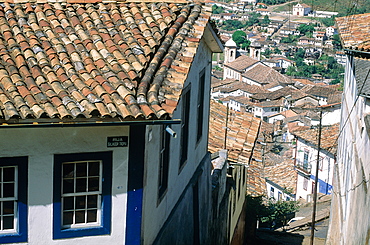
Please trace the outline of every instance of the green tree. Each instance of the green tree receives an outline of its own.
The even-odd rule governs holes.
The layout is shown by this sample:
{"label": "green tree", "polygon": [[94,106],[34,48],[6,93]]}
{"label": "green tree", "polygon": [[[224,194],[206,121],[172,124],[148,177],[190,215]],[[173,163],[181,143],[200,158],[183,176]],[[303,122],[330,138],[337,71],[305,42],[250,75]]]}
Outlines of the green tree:
{"label": "green tree", "polygon": [[246,26],[253,26],[255,24],[259,23],[259,18],[261,15],[261,14],[253,12],[249,15],[248,20],[246,23]]}
{"label": "green tree", "polygon": [[334,34],[332,37],[333,41],[333,44],[335,48],[340,49],[342,48],[340,38],[338,34]]}
{"label": "green tree", "polygon": [[219,14],[224,12],[224,8],[221,6],[217,6],[215,3],[212,7],[212,13],[215,14]]}
{"label": "green tree", "polygon": [[311,37],[313,33],[314,29],[314,26],[312,24],[306,25],[308,24],[301,24],[298,28],[298,29],[300,32],[302,34],[306,36]]}
{"label": "green tree", "polygon": [[289,33],[288,37],[283,37],[281,40],[282,43],[293,43],[297,41],[298,37],[293,35],[290,35]]}
{"label": "green tree", "polygon": [[271,21],[270,20],[268,16],[269,15],[265,15],[262,21],[260,21],[261,26],[265,26],[264,27],[269,25]]}
{"label": "green tree", "polygon": [[327,27],[334,26],[335,24],[334,16],[330,17],[332,18],[322,18],[320,19],[321,23]]}
{"label": "green tree", "polygon": [[235,31],[232,36],[232,40],[236,43],[238,47],[240,47],[244,49],[247,49],[249,47],[250,43],[250,41],[246,39],[246,35],[247,37],[246,32],[238,30],[240,31]]}
{"label": "green tree", "polygon": [[277,54],[282,54],[281,50],[277,47],[274,48],[274,53]]}
{"label": "green tree", "polygon": [[269,58],[272,53],[272,51],[268,48],[265,50],[266,51],[261,54],[263,55],[267,58]]}
{"label": "green tree", "polygon": [[224,29],[228,31],[236,30],[241,29],[245,26],[240,21],[236,20],[226,20],[224,23]]}

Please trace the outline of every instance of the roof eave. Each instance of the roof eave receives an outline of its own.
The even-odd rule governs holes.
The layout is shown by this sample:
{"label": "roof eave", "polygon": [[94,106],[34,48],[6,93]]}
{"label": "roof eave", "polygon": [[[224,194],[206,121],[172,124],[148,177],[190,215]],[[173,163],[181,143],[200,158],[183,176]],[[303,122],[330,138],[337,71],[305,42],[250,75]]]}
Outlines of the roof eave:
{"label": "roof eave", "polygon": [[209,22],[208,22],[204,32],[204,36],[203,36],[208,46],[213,53],[221,53],[224,51],[224,47],[216,33]]}

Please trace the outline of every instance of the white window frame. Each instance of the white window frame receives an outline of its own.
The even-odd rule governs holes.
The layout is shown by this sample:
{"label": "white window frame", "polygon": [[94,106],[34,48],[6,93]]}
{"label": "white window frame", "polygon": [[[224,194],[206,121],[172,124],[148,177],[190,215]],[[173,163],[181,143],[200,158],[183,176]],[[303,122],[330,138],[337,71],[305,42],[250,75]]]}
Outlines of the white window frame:
{"label": "white window frame", "polygon": [[[61,228],[79,228],[99,226],[101,225],[101,210],[102,182],[102,160],[91,160],[89,161],[78,161],[64,162],[61,164],[74,164],[74,175],[73,179],[74,183],[74,188],[78,187],[77,186],[76,181],[79,177],[76,177],[76,167],[78,163],[87,163],[87,169],[90,162],[99,162],[99,190],[97,191],[76,192],[76,188],[73,193],[67,193],[63,194],[63,171],[61,178],[62,183],[61,184],[61,203],[62,207],[61,211],[64,212],[64,205],[63,207],[64,202],[63,202],[65,197],[73,197],[75,198],[79,196],[84,196],[86,197],[90,195],[98,195],[97,204],[97,222],[87,222],[87,216],[86,218],[88,208],[87,207],[87,200],[84,209],[78,209],[78,211],[85,210],[85,223],[80,223],[76,224],[75,221],[76,217],[75,213],[77,210],[74,206],[73,211],[74,211],[73,218],[73,223],[70,225],[63,225],[63,214],[61,221],[62,221]],[[86,178],[88,178],[88,168]]]}
{"label": "white window frame", "polygon": [[[0,196],[0,234],[4,234],[15,233],[17,232],[18,222],[18,209],[17,211],[18,203],[18,166],[10,165],[8,166],[0,166],[1,171],[0,172],[2,175],[3,173],[3,169],[6,168],[14,168],[14,183],[14,193],[14,197],[5,197],[5,198]],[[13,224],[13,229],[8,229],[4,230],[3,227],[3,216],[4,218],[3,211],[3,202],[5,202],[6,201],[13,201],[13,217],[14,215]],[[3,176],[0,176],[0,185],[2,196],[4,192],[3,189],[4,180],[3,182]],[[5,182],[7,183],[11,183],[11,182]],[[7,216],[11,216],[9,215],[4,215]]]}

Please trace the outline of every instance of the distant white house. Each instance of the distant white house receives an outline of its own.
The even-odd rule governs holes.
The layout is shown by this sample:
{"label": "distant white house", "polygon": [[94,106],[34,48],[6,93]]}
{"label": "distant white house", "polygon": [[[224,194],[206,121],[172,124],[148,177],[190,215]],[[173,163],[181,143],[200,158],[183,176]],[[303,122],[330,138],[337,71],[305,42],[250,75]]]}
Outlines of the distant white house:
{"label": "distant white house", "polygon": [[278,113],[284,110],[284,106],[283,99],[279,99],[281,100],[268,101],[264,101],[254,105],[254,116],[262,119],[267,122],[268,118],[268,116]]}
{"label": "distant white house", "polygon": [[336,34],[338,34],[337,29],[333,26],[329,26],[331,27],[327,27],[326,30],[326,36],[330,37]]}
{"label": "distant white house", "polygon": [[[296,164],[295,164],[298,175],[297,182],[297,190],[296,194],[297,198],[302,198],[308,201],[311,201],[314,190],[316,174],[317,158],[318,151],[317,150],[317,141],[318,129],[314,128],[291,133],[295,136],[296,142],[296,150],[293,154],[296,160]],[[321,147],[319,155],[318,185],[317,192],[324,194],[331,194],[332,192],[333,175],[335,162],[335,156],[336,148],[334,144],[335,142],[336,136],[339,132],[339,124],[328,126],[323,126],[321,133]]]}
{"label": "distant white house", "polygon": [[295,200],[295,195],[293,194],[288,193],[284,188],[272,181],[267,178],[266,179],[266,183],[267,197],[269,198],[273,198],[277,201],[286,201]]}
{"label": "distant white house", "polygon": [[298,5],[293,6],[293,15],[303,16],[307,16],[311,11],[311,7],[309,5],[301,3],[296,4]]}

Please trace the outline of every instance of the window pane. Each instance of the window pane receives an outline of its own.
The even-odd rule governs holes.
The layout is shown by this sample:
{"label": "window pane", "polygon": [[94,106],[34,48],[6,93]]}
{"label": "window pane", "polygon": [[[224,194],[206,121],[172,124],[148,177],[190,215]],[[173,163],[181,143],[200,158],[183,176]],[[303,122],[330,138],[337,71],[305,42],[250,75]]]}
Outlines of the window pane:
{"label": "window pane", "polygon": [[73,210],[74,206],[74,197],[65,197],[63,200],[63,210]]}
{"label": "window pane", "polygon": [[7,168],[3,168],[3,182],[6,182],[15,181],[15,177],[14,176],[15,172],[15,168],[14,167],[11,167]]}
{"label": "window pane", "polygon": [[76,215],[75,219],[76,218],[75,222],[76,224],[79,223],[85,223],[85,211],[76,211]]}
{"label": "window pane", "polygon": [[73,212],[63,212],[63,225],[69,225],[73,223]]}
{"label": "window pane", "polygon": [[97,220],[97,210],[89,210],[87,213],[87,222],[96,222]]}
{"label": "window pane", "polygon": [[74,193],[74,180],[72,179],[64,179],[63,182],[63,193]]}
{"label": "window pane", "polygon": [[3,214],[14,214],[14,201],[4,201],[3,204]]}
{"label": "window pane", "polygon": [[85,178],[80,178],[76,179],[76,192],[86,192],[87,182],[86,184],[87,179]]}
{"label": "window pane", "polygon": [[14,229],[14,217],[12,216],[4,216],[3,219],[3,227],[4,231],[6,229]]}
{"label": "window pane", "polygon": [[97,197],[99,196],[95,195],[91,195],[87,197],[87,208],[97,208],[98,204],[97,206]]}
{"label": "window pane", "polygon": [[83,177],[87,176],[87,163],[77,163],[76,166],[76,176],[79,177]]}
{"label": "window pane", "polygon": [[99,178],[97,177],[95,178],[94,176],[93,178],[89,178],[88,183],[88,191],[98,191],[99,189]]}
{"label": "window pane", "polygon": [[3,186],[3,197],[14,197],[14,183],[4,183]]}
{"label": "window pane", "polygon": [[90,162],[89,165],[89,176],[99,176],[99,162]]}
{"label": "window pane", "polygon": [[76,209],[85,209],[85,204],[86,196],[77,196],[76,199]]}
{"label": "window pane", "polygon": [[63,166],[63,178],[73,178],[74,176],[74,163],[64,163]]}

